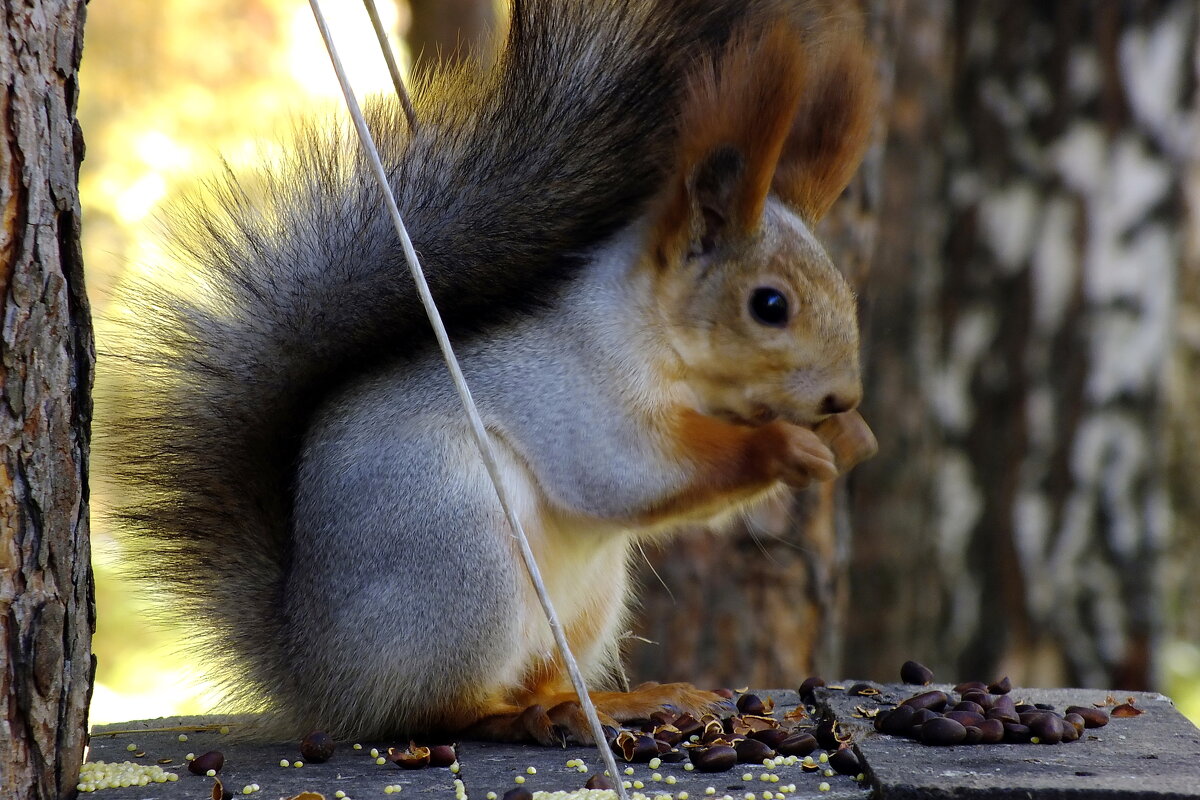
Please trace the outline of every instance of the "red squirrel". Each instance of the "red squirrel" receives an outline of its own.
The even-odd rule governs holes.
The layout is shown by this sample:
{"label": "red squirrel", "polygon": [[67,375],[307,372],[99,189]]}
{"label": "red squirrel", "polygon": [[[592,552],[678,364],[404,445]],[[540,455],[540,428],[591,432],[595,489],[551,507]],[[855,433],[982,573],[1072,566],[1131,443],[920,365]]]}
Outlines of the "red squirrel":
{"label": "red squirrel", "polygon": [[[854,173],[868,140],[875,100],[873,68],[857,19],[826,4],[796,0],[516,0],[504,50],[489,72],[447,69],[420,76],[413,93],[417,125],[410,131],[396,103],[376,102],[368,113],[401,208],[501,462],[503,475],[571,644],[591,685],[608,689],[633,596],[627,565],[637,542],[731,514],[784,488],[831,480],[874,451],[874,437],[855,409],[861,396],[855,297],[811,232]],[[313,126],[296,139],[285,162],[250,178],[228,177],[172,218],[173,241],[192,277],[188,290],[146,283],[126,291],[135,312],[115,455],[123,485],[123,520],[141,544],[141,571],[176,598],[178,614],[194,622],[198,650],[243,707],[266,711],[272,733],[295,736],[319,728],[339,738],[450,734],[547,743],[591,738],[404,266],[400,246],[359,151],[346,132]],[[614,725],[668,706],[700,715],[724,699],[685,683],[593,693],[602,721]]]}

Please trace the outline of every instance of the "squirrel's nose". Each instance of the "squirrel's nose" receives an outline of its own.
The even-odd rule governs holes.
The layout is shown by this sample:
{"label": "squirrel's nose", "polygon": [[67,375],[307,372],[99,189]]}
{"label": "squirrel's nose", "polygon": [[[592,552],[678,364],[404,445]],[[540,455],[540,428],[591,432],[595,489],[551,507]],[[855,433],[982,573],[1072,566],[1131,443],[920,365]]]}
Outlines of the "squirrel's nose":
{"label": "squirrel's nose", "polygon": [[822,414],[832,415],[846,412],[852,410],[857,407],[861,399],[861,392],[846,393],[832,393],[828,394],[823,398],[820,409]]}

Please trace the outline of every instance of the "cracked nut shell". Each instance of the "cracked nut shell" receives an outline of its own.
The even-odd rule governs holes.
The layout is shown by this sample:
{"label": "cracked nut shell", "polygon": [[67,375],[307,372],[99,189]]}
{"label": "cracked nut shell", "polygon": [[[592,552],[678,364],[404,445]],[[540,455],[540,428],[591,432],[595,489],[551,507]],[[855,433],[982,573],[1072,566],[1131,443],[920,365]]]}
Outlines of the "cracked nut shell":
{"label": "cracked nut shell", "polygon": [[623,731],[612,741],[612,748],[614,752],[622,757],[625,762],[644,763],[659,755],[659,742],[652,737],[644,734],[636,734],[629,731]]}
{"label": "cracked nut shell", "polygon": [[406,769],[420,769],[429,765],[431,753],[429,747],[418,746],[410,742],[409,746],[403,750],[396,748],[388,748],[387,759],[399,767]]}

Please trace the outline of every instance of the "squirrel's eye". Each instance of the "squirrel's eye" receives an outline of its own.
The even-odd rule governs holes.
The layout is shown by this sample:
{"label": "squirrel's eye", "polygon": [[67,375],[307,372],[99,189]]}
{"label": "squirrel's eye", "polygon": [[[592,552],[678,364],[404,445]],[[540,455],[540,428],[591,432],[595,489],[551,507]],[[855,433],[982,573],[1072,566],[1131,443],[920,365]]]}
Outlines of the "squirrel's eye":
{"label": "squirrel's eye", "polygon": [[779,290],[768,287],[759,287],[753,291],[749,303],[751,313],[755,320],[763,324],[778,327],[782,327],[787,324],[789,316],[788,302],[786,297]]}

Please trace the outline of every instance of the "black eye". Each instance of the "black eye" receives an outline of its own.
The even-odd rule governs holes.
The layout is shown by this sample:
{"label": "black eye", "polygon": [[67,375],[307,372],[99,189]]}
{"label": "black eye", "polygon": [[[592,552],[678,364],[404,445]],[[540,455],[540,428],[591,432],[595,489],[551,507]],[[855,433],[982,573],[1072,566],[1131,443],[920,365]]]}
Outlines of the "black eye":
{"label": "black eye", "polygon": [[759,287],[753,291],[749,303],[751,313],[755,320],[766,325],[782,327],[788,323],[789,311],[787,298],[779,290],[768,287]]}

